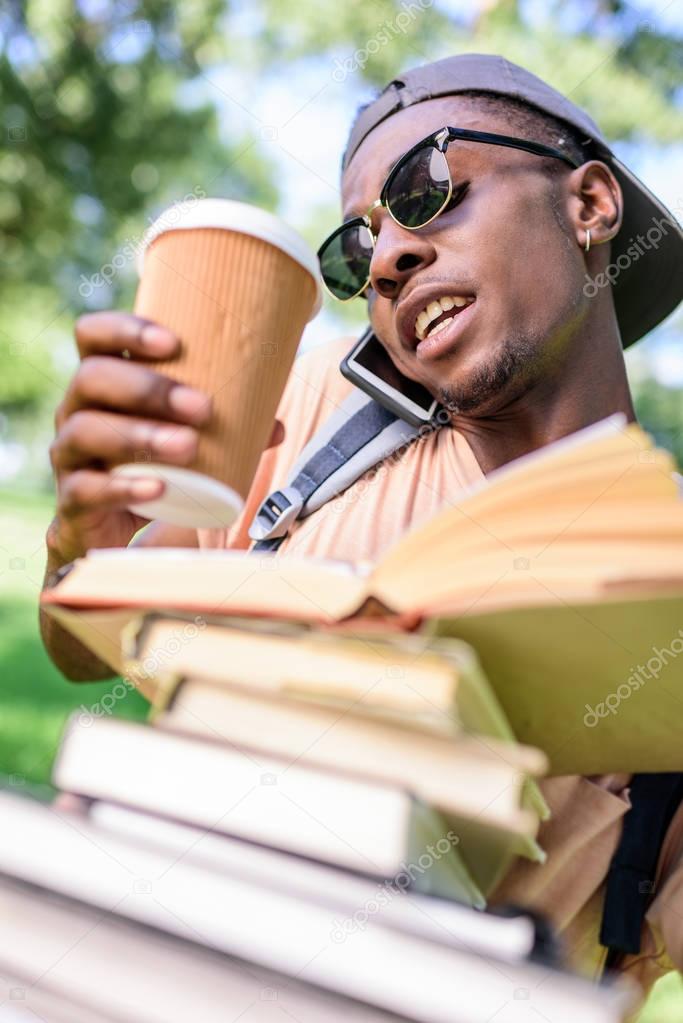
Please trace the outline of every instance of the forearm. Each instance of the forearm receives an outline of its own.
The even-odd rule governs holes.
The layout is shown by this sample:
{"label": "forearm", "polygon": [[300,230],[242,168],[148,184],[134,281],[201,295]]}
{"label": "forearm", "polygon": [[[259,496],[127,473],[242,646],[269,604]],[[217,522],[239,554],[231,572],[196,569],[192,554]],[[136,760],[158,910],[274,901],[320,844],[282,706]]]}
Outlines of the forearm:
{"label": "forearm", "polygon": [[[42,641],[53,663],[69,680],[77,682],[99,681],[115,677],[115,673],[111,667],[95,655],[42,608],[39,613]],[[47,543],[47,563],[43,589],[49,588],[54,573],[67,562],[56,549],[51,540],[51,530],[48,530]]]}

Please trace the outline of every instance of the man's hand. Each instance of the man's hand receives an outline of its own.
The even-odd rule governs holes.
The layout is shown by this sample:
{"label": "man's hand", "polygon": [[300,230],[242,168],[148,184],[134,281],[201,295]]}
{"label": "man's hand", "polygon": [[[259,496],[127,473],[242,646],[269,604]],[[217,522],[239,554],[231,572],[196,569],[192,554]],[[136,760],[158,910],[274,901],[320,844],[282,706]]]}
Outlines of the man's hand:
{"label": "man's hand", "polygon": [[[164,328],[130,314],[107,312],[85,315],[78,320],[75,331],[81,362],[55,415],[56,436],[49,450],[57,487],[57,513],[47,533],[49,560],[54,565],[69,562],[94,547],[124,547],[149,520],[129,511],[126,506],[157,498],[164,490],[164,482],[145,477],[145,460],[187,467],[197,452],[198,428],[210,419],[211,407],[210,396],[169,379],[144,363],[171,358],[180,350],[180,340]],[[140,462],[140,474],[134,478],[112,476],[111,467],[128,462]]]}

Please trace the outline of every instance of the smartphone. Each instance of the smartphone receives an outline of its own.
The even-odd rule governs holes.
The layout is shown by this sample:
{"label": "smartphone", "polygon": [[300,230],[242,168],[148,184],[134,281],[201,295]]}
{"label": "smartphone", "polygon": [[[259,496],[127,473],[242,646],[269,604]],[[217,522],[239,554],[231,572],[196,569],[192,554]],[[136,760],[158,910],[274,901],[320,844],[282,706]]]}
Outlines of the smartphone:
{"label": "smartphone", "polygon": [[340,364],[340,371],[345,377],[383,406],[413,426],[419,426],[432,420],[441,405],[424,386],[402,375],[369,326]]}

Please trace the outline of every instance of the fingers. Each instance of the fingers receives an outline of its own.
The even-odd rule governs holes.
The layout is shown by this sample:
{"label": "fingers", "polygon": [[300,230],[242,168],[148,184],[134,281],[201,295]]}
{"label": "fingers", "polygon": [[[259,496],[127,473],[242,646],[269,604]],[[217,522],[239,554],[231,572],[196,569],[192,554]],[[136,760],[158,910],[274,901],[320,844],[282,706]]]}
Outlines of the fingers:
{"label": "fingers", "polygon": [[[166,488],[163,481],[145,476],[145,462],[154,461],[186,466],[196,458],[199,428],[210,420],[212,408],[210,396],[166,377],[153,368],[153,361],[172,358],[180,352],[180,340],[168,330],[132,314],[105,311],[80,317],[75,332],[81,362],[55,415],[56,435],[49,452],[58,483],[58,517],[66,524],[67,533],[76,524],[79,537],[100,538],[125,534],[129,506],[160,497]],[[129,462],[140,462],[140,476],[127,477],[111,474],[110,467]]]}
{"label": "fingers", "polygon": [[[133,503],[138,503],[158,497],[162,494],[165,486],[164,481],[147,478],[130,478],[111,475],[105,472],[83,469],[70,474],[59,488],[58,513],[72,522],[80,517],[101,511],[106,514],[119,507],[124,508]],[[141,473],[145,470],[141,466]]]}
{"label": "fingers", "polygon": [[111,311],[82,315],[76,323],[75,336],[81,359],[94,355],[120,356],[127,351],[132,358],[147,359],[167,359],[177,355],[180,349],[180,340],[168,329],[131,314]]}
{"label": "fingers", "polygon": [[209,419],[211,412],[211,399],[205,393],[178,383],[142,364],[126,361],[106,355],[91,355],[84,360],[73,378],[57,411],[56,422],[58,427],[77,410],[88,407],[138,414],[148,417],[201,425]]}
{"label": "fingers", "polygon": [[157,461],[178,465],[188,465],[196,455],[199,436],[198,431],[189,426],[82,408],[68,417],[49,448],[52,467],[58,473],[104,463],[109,466],[129,462],[141,462],[141,474],[144,474],[144,461]]}

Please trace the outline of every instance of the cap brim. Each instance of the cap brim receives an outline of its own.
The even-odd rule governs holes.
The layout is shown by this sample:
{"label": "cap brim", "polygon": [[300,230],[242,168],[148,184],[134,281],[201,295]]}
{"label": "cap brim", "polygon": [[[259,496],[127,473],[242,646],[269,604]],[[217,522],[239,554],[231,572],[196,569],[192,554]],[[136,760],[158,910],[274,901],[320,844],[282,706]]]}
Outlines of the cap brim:
{"label": "cap brim", "polygon": [[610,277],[614,279],[613,290],[614,303],[624,349],[634,343],[674,311],[683,299],[683,230],[673,214],[658,200],[634,174],[612,155],[609,162],[622,188],[624,201],[624,210],[622,227],[612,243],[610,258]]}

